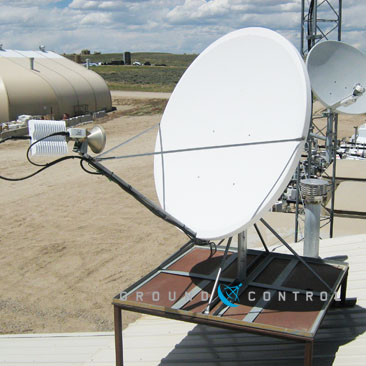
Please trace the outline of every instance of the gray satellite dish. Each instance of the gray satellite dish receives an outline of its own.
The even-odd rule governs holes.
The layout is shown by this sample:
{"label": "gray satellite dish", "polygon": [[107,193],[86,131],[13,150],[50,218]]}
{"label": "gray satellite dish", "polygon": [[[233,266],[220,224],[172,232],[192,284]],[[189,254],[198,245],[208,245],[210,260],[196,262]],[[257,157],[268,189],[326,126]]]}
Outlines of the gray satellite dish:
{"label": "gray satellite dish", "polygon": [[361,114],[366,112],[366,93],[364,93],[366,84],[366,56],[361,52],[355,48],[345,43],[337,41],[324,41],[313,47],[309,53],[306,62],[313,92],[320,101],[327,107],[336,112],[340,112],[348,114]]}

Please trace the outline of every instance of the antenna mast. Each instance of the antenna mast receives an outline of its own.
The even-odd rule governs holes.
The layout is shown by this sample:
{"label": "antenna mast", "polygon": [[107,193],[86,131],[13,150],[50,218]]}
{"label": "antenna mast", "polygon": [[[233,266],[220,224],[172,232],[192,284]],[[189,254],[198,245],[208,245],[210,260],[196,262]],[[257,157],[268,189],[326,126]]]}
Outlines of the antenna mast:
{"label": "antenna mast", "polygon": [[[301,0],[301,37],[300,52],[305,59],[310,50],[314,46],[321,40],[334,40],[341,41],[342,21],[342,0]],[[338,114],[328,109],[328,110],[323,116],[312,116],[306,147],[307,157],[307,175],[309,179],[319,167],[317,162],[313,160],[314,148],[318,146],[318,140],[322,140],[326,142],[326,167],[333,163],[333,171],[331,185],[331,206],[329,220],[330,228],[329,233],[331,238],[333,237],[334,217],[334,201],[335,195],[337,135],[338,123]],[[296,197],[295,240],[298,242],[300,187],[300,178],[301,170],[299,165],[297,172]],[[316,125],[316,121],[322,118],[327,118],[326,133],[323,134],[321,129]],[[323,163],[320,168],[324,168]]]}
{"label": "antenna mast", "polygon": [[321,40],[324,39],[328,40],[332,36],[334,39],[335,32],[337,36],[336,40],[341,41],[342,9],[342,0],[302,0],[301,13],[301,45],[300,50],[302,55],[305,57],[312,47]]}

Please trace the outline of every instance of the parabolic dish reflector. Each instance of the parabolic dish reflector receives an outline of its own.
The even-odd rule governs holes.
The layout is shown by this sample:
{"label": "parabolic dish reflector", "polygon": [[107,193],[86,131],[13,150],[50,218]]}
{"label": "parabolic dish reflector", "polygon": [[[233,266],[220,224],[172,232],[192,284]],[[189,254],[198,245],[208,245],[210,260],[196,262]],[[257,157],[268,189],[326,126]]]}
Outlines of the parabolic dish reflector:
{"label": "parabolic dish reflector", "polygon": [[[366,56],[361,52],[355,48],[345,43],[337,41],[324,41],[314,46],[308,54],[306,63],[313,91],[316,96],[325,106],[330,107],[351,95],[356,84],[361,84],[364,88],[366,85]],[[349,114],[359,114],[366,113],[366,94],[359,97],[355,103],[345,106],[340,106],[333,109],[336,111]]]}
{"label": "parabolic dish reflector", "polygon": [[262,216],[282,193],[297,166],[309,128],[311,101],[310,85],[305,65],[299,54],[290,42],[275,32],[261,28],[246,28],[228,34],[212,44],[199,55],[183,75],[171,96],[163,116],[156,142],[155,152],[166,152],[156,155],[154,162],[155,185],[161,206],[169,213],[197,233],[197,239],[215,239],[224,238],[242,231]]}

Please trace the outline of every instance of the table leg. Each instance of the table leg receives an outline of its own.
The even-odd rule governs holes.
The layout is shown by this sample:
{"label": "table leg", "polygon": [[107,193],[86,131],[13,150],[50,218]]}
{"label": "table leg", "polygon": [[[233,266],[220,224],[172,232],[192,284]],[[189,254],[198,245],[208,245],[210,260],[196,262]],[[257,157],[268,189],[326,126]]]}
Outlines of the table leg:
{"label": "table leg", "polygon": [[114,321],[115,343],[115,348],[116,362],[116,366],[123,366],[123,351],[122,330],[122,311],[118,306],[114,305]]}
{"label": "table leg", "polygon": [[347,272],[343,280],[341,287],[341,295],[340,293],[341,303],[343,307],[346,303],[347,286],[348,280],[348,269]]}
{"label": "table leg", "polygon": [[305,342],[305,349],[304,366],[312,366],[313,356],[313,341],[307,341],[309,342]]}
{"label": "table leg", "polygon": [[349,270],[347,270],[347,272],[344,278],[341,286],[340,301],[336,302],[335,304],[336,306],[345,307],[350,307],[355,306],[357,302],[357,297],[347,298],[347,288],[348,276]]}

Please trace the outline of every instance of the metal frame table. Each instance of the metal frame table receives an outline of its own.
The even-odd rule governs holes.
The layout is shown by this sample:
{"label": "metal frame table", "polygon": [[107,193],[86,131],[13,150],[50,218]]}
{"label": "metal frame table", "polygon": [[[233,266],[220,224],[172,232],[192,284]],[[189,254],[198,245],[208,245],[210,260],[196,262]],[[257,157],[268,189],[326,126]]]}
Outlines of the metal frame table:
{"label": "metal frame table", "polygon": [[[207,301],[213,288],[219,264],[224,256],[224,249],[219,247],[215,253],[210,248],[199,246],[189,242],[159,266],[140,280],[113,298],[116,354],[116,366],[123,366],[122,315],[122,310],[131,311],[200,324],[282,338],[304,343],[304,365],[308,366],[312,365],[313,344],[316,333],[329,307],[335,299],[337,292],[341,287],[340,301],[345,304],[348,270],[348,264],[343,262],[301,257],[323,280],[322,282],[295,256],[264,251],[254,250],[247,250],[247,276],[238,293],[239,302],[236,307],[227,306],[221,300],[219,296],[215,297],[208,314],[203,313],[207,306]],[[221,286],[233,286],[237,284],[236,273],[238,254],[237,249],[230,249],[225,260],[219,282]]]}

